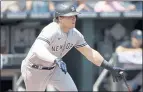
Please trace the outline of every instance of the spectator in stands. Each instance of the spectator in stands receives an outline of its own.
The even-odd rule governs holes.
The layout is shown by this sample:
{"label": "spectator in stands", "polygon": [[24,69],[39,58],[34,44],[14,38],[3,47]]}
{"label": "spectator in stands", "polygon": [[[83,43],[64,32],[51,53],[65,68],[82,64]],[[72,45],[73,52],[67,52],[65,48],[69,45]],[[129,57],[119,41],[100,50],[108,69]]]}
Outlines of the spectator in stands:
{"label": "spectator in stands", "polygon": [[29,12],[36,13],[40,13],[53,12],[55,8],[54,9],[54,5],[52,1],[50,0],[26,0],[26,5],[28,13]]}
{"label": "spectator in stands", "polygon": [[131,41],[124,42],[121,46],[117,47],[116,52],[120,52],[129,51],[142,51],[142,31],[140,30],[134,30],[131,34]]}
{"label": "spectator in stands", "polygon": [[[118,46],[116,50],[118,57],[119,62],[123,64],[124,69],[129,70],[125,73],[127,73],[127,80],[129,80],[129,84],[131,85],[133,92],[140,92],[136,89],[141,90],[139,89],[138,88],[142,86],[142,31],[140,30],[136,30],[138,29],[134,30],[135,31],[131,32],[131,41],[127,41],[123,42],[120,46]],[[138,73],[136,74],[133,73]]]}
{"label": "spectator in stands", "polygon": [[[117,2],[119,1],[105,0],[105,1],[98,1],[95,6],[94,9],[96,12],[114,12],[117,11],[117,9],[121,11],[124,11],[126,9]],[[117,8],[117,9],[116,8]]]}
{"label": "spectator in stands", "polygon": [[104,1],[98,1],[95,6],[94,9],[96,12],[114,12],[118,11],[122,12],[123,11],[127,11],[135,9],[135,6],[133,5],[130,4],[132,3],[121,1],[110,0],[106,0]]}
{"label": "spectator in stands", "polygon": [[5,0],[1,1],[1,12],[14,12],[15,13],[20,12],[24,12],[25,10],[25,0],[8,0],[10,1],[7,0],[3,1]]}
{"label": "spectator in stands", "polygon": [[126,11],[131,11],[136,10],[136,6],[130,1],[118,1],[124,8],[125,6]]}
{"label": "spectator in stands", "polygon": [[132,1],[135,6],[136,6],[136,10],[138,11],[142,11],[143,3],[142,1]]}
{"label": "spectator in stands", "polygon": [[77,11],[81,12],[85,12],[83,11],[88,12],[93,11],[94,6],[96,2],[97,1],[92,1],[82,0],[78,0],[75,4],[77,8]]}

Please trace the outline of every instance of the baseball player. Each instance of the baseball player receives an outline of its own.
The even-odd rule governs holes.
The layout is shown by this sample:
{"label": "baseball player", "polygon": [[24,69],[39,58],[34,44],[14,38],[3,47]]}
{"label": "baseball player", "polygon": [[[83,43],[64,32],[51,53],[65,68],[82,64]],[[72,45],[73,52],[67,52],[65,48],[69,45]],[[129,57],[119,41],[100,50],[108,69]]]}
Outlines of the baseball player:
{"label": "baseball player", "polygon": [[111,65],[95,50],[90,47],[86,42],[83,35],[75,28],[76,20],[77,17],[75,17],[79,14],[76,10],[74,6],[61,4],[55,10],[55,16],[52,23],[43,28],[41,32],[33,44],[28,54],[24,60],[23,61],[21,67],[21,71],[26,87],[26,91],[44,91],[47,85],[50,84],[54,86],[57,90],[62,91],[77,91],[77,88],[73,80],[67,71],[66,65],[62,59],[62,57],[66,55],[70,49],[71,50],[74,47],[81,53],[90,61],[94,64],[98,66],[102,67],[110,71],[113,76],[113,81],[117,82],[122,79],[121,74],[120,76],[120,71],[123,71],[123,69],[115,67]]}

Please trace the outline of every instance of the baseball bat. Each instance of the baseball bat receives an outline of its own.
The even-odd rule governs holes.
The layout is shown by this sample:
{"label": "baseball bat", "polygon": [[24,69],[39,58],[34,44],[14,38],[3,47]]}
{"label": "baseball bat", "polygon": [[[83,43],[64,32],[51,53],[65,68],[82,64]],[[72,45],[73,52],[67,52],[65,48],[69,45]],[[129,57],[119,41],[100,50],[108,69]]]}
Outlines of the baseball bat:
{"label": "baseball bat", "polygon": [[126,86],[128,90],[128,92],[132,92],[131,89],[131,88],[128,84],[123,72],[120,72],[121,76],[122,74],[123,81],[124,81]]}

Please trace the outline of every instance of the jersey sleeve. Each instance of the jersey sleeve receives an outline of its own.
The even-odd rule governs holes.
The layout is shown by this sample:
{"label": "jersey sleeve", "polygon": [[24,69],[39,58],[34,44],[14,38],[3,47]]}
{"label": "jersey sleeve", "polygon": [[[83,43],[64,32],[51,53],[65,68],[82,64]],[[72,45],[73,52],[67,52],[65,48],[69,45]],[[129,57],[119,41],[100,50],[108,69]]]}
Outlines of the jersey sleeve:
{"label": "jersey sleeve", "polygon": [[44,28],[41,32],[37,38],[38,39],[46,42],[50,45],[53,39],[54,33],[50,30],[48,28]]}
{"label": "jersey sleeve", "polygon": [[78,31],[76,33],[76,40],[77,38],[76,43],[74,46],[76,48],[82,47],[87,45],[87,42],[85,40],[83,35]]}

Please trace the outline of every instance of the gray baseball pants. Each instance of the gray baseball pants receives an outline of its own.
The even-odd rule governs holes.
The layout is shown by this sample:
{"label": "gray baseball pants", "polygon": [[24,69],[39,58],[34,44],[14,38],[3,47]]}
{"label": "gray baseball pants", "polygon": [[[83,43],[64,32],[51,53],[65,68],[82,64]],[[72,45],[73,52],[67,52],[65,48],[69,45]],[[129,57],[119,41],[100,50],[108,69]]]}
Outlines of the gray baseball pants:
{"label": "gray baseball pants", "polygon": [[66,73],[66,74],[63,72],[62,71],[58,66],[54,66],[56,67],[50,70],[41,70],[32,68],[29,64],[26,64],[22,63],[21,68],[21,73],[24,80],[25,85],[26,87],[26,91],[45,91],[46,88],[48,84],[50,84],[54,86],[57,90],[62,91],[77,91],[77,88],[73,80],[69,74],[70,73]]}

